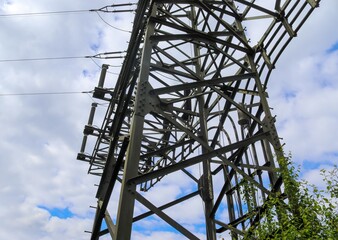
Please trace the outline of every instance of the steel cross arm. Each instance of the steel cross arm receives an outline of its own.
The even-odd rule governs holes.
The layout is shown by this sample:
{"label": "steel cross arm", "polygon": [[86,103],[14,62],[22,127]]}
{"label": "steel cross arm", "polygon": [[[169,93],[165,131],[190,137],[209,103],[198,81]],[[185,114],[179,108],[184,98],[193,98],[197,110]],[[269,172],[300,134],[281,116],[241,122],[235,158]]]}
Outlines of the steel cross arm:
{"label": "steel cross arm", "polygon": [[[193,192],[185,196],[175,200],[169,203],[163,205],[157,208],[160,210],[164,210],[177,204],[198,195],[200,191],[199,190],[194,192]],[[133,218],[133,222],[139,221],[140,220],[144,218],[152,215],[156,213],[152,211],[149,211]]]}
{"label": "steel cross arm", "polygon": [[[142,34],[145,28],[138,26],[140,27],[135,28],[132,33],[131,40],[134,44],[130,44],[128,47],[128,53],[126,57],[125,62],[121,70],[121,72],[115,87],[112,98],[113,101],[111,101],[106,114],[105,119],[102,126],[102,129],[106,129],[109,123],[108,119],[109,119],[112,113],[111,108],[112,110],[119,96],[120,100],[125,93],[130,75],[130,69],[135,66],[135,63],[138,50],[140,44],[142,39]],[[124,114],[118,114],[119,116],[115,115],[111,129],[108,135],[112,135],[113,131],[116,133],[120,128],[122,124],[122,120],[121,116],[124,116]],[[142,11],[144,13],[145,9],[141,9],[143,10],[137,12],[142,14],[135,14],[135,21],[139,26],[143,23],[137,19],[143,19]],[[92,154],[91,156],[96,156],[100,142],[100,138],[98,138]],[[127,95],[130,97],[132,93],[133,84],[135,84],[136,80],[136,75],[137,71],[135,70],[131,86],[130,87],[131,91]],[[127,107],[127,103],[123,104],[119,104],[117,109],[125,112]],[[116,145],[117,137],[113,138],[113,143],[111,143],[112,147]],[[90,172],[94,163],[92,161],[90,168],[88,172]],[[144,4],[139,6],[145,8],[147,4]],[[94,157],[93,161],[96,159]],[[103,175],[105,172],[103,170]]]}
{"label": "steel cross arm", "polygon": [[254,73],[245,73],[247,74],[242,74],[231,76],[202,81],[189,83],[182,84],[174,86],[171,86],[150,90],[150,94],[156,95],[167,94],[165,93],[175,92],[179,91],[193,89],[191,88],[204,87],[213,86],[219,84],[229,82],[233,82],[245,79],[248,79],[256,76],[256,74]]}
{"label": "steel cross arm", "polygon": [[191,240],[199,240],[199,238],[198,238],[189,231],[166,214],[161,210],[155,206],[149,201],[140,194],[137,192],[133,192],[134,195],[135,193],[135,199],[138,201],[153,212],[162,219],[173,227],[178,231]]}
{"label": "steel cross arm", "polygon": [[[144,30],[143,24],[141,20],[143,19],[145,14],[148,3],[149,0],[146,0],[138,5],[138,10],[135,16],[134,22],[138,25],[134,27],[129,41],[134,43],[133,44],[129,44],[127,54],[118,79],[113,93],[112,100],[109,105],[104,121],[101,128],[103,129],[107,126],[109,117],[113,113],[109,110],[114,106],[116,100],[119,95],[124,93],[127,85],[127,80],[130,75],[130,69],[135,66],[136,57],[138,52],[139,46],[141,42]],[[98,138],[94,147],[92,155],[93,156],[92,160],[93,161],[100,143],[100,138]],[[92,161],[90,167],[88,171],[89,172],[91,171],[91,167],[93,162]],[[118,124],[118,128],[122,125]],[[109,134],[112,135],[111,131]]]}
{"label": "steel cross arm", "polygon": [[227,152],[246,146],[259,140],[264,139],[267,134],[268,133],[261,133],[252,137],[229,145],[212,151],[206,153],[175,164],[166,167],[140,176],[129,179],[127,183],[130,184],[139,184],[155,178],[164,176],[176,171],[199,163],[207,159],[218,156]]}
{"label": "steel cross arm", "polygon": [[189,34],[194,34],[198,35],[201,39],[204,39],[204,42],[208,42],[209,44],[213,44],[218,43],[238,50],[247,53],[253,53],[253,49],[250,48],[250,49],[234,44],[228,42],[209,35],[203,32],[198,31],[188,28],[181,26],[179,26],[176,24],[165,21],[165,20],[154,17],[150,17],[150,21],[179,30],[185,32]]}

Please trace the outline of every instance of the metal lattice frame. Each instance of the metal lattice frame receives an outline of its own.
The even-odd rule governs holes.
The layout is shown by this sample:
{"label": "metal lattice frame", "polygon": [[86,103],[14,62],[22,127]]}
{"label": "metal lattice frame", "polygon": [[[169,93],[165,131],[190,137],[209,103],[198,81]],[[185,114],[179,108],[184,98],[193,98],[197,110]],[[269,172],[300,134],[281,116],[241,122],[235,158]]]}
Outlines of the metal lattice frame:
{"label": "metal lattice frame", "polygon": [[[318,4],[318,0],[284,0],[269,1],[269,5],[260,5],[262,1],[232,0],[139,0],[129,47],[117,82],[113,89],[102,87],[107,66],[103,65],[99,86],[95,89],[94,96],[110,102],[101,128],[93,128],[93,118],[96,105],[93,104],[89,122],[85,127],[83,144],[78,159],[90,162],[89,173],[102,176],[97,193],[98,203],[91,239],[96,239],[109,232],[113,239],[130,239],[133,223],[141,221],[150,216],[156,215],[190,240],[199,238],[165,211],[194,198],[200,198],[204,206],[193,211],[203,211],[207,239],[214,240],[219,232],[230,231],[234,239],[243,237],[245,232],[259,223],[262,206],[272,191],[281,191],[282,179],[278,173],[278,158],[282,155],[281,146],[267,100],[266,86],[272,69],[282,52]],[[157,187],[157,183],[168,175],[182,173],[195,186],[178,196],[167,196],[170,201],[158,207],[143,193]],[[250,26],[263,22],[266,30],[257,44],[252,45],[247,36]],[[119,189],[120,194],[117,214],[112,219],[106,210],[114,187]],[[92,154],[85,154],[86,140],[91,135],[97,139]],[[134,211],[135,201],[149,209],[136,216]],[[248,202],[246,191],[250,191],[254,199]],[[104,219],[109,229],[100,230]],[[251,189],[242,189],[246,182]],[[221,213],[227,209],[227,218]]]}

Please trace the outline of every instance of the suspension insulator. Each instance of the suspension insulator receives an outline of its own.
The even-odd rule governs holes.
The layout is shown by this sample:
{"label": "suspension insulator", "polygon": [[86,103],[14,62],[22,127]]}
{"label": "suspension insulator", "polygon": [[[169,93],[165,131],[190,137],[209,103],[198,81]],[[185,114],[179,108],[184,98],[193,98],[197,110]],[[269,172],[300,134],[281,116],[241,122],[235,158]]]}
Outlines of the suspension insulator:
{"label": "suspension insulator", "polygon": [[109,66],[107,64],[103,64],[102,67],[102,68],[99,80],[98,86],[99,88],[103,88],[106,75],[107,70]]}
{"label": "suspension insulator", "polygon": [[[238,124],[245,127],[249,125],[250,121],[250,120],[249,116],[245,114],[242,110],[238,108],[237,110],[238,114]],[[240,104],[244,107],[245,107],[244,104]]]}

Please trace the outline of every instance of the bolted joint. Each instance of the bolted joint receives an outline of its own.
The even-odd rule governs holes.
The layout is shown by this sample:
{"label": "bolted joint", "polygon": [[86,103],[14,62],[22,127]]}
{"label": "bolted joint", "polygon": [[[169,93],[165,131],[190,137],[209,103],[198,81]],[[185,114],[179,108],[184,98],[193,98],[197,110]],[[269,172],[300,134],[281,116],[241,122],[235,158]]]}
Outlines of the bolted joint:
{"label": "bolted joint", "polygon": [[206,185],[209,183],[205,183],[205,178],[203,174],[199,180],[198,179],[198,184],[199,194],[204,202],[213,200],[213,193],[211,191],[211,187]]}
{"label": "bolted joint", "polygon": [[152,88],[149,82],[140,82],[137,89],[136,104],[135,114],[140,116],[144,116],[151,111],[154,110],[155,107],[160,105],[160,102],[157,97],[151,92]]}

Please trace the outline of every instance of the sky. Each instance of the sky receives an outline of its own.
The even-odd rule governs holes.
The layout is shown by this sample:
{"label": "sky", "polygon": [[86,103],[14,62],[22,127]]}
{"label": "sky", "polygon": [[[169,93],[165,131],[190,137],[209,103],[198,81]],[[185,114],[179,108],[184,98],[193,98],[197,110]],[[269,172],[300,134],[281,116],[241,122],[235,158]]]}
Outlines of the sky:
{"label": "sky", "polygon": [[[89,239],[89,234],[83,231],[90,231],[95,211],[88,206],[96,206],[95,192],[100,178],[87,174],[88,164],[75,160],[81,144],[83,128],[87,122],[90,106],[93,101],[90,94],[84,93],[92,90],[97,84],[102,64],[120,65],[121,60],[102,60],[83,57],[105,52],[124,51],[128,43],[129,33],[132,27],[132,13],[115,14],[100,14],[106,23],[94,12],[87,12],[25,16],[2,16],[6,14],[97,9],[117,2],[102,0],[57,0],[0,0],[0,122],[1,126],[0,159],[0,239],[50,240],[65,239]],[[285,146],[285,151],[291,153],[293,162],[301,167],[301,176],[312,183],[321,185],[319,170],[332,168],[337,163],[338,153],[338,143],[336,137],[338,118],[338,33],[336,29],[338,2],[334,0],[322,0],[320,8],[316,10],[281,57],[270,79],[268,88],[270,105],[273,113],[277,116],[277,130]],[[136,231],[133,239],[182,239],[175,233],[159,227],[158,231]],[[184,185],[176,186],[173,178],[166,187],[164,191],[179,192]],[[8,61],[17,59],[42,58],[57,58],[72,57],[68,59],[32,61]],[[111,67],[108,79],[116,80],[118,68]],[[187,222],[200,216],[178,216]],[[97,119],[105,110],[104,106],[98,105]],[[47,94],[21,95],[29,93],[70,93],[68,94]],[[191,202],[192,207],[200,203]],[[152,225],[151,219],[147,224]]]}

